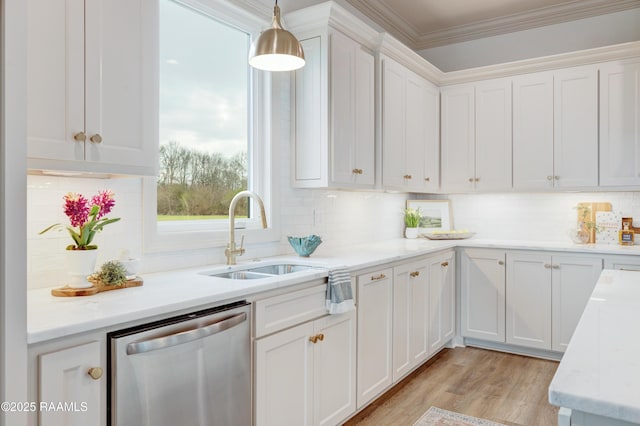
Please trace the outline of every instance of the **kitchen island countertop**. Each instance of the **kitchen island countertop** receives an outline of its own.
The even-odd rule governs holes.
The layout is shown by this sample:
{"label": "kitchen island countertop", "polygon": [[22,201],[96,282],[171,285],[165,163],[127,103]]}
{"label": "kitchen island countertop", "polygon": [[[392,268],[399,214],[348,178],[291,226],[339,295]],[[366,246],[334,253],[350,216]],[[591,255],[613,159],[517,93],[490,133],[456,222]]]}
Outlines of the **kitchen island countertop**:
{"label": "kitchen island countertop", "polygon": [[549,403],[562,407],[632,423],[640,423],[640,343],[637,338],[640,321],[640,271],[604,270],[598,281],[549,388]]}

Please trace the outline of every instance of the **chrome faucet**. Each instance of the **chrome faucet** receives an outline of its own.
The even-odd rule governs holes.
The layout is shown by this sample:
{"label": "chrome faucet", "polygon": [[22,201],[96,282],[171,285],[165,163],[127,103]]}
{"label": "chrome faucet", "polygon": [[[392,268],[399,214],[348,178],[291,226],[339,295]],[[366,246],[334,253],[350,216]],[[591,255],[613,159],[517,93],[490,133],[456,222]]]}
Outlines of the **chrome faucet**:
{"label": "chrome faucet", "polygon": [[227,247],[225,250],[225,255],[227,258],[227,265],[236,265],[236,256],[241,256],[246,250],[243,248],[244,236],[242,236],[240,247],[236,249],[235,236],[235,209],[239,200],[243,198],[253,198],[257,201],[259,205],[263,228],[267,228],[266,216],[263,202],[261,198],[256,194],[250,191],[241,191],[234,196],[230,203],[229,210],[229,242]]}

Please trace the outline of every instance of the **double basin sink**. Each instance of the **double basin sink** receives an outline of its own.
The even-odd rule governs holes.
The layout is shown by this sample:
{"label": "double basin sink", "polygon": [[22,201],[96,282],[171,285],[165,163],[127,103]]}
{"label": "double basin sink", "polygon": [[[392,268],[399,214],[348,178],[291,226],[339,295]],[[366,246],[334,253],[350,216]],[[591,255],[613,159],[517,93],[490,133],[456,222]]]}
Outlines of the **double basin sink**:
{"label": "double basin sink", "polygon": [[290,263],[277,263],[279,264],[274,264],[250,266],[230,271],[220,272],[214,271],[204,272],[201,274],[213,277],[237,280],[260,279],[289,274],[297,272],[307,271],[313,268],[318,268],[315,266]]}

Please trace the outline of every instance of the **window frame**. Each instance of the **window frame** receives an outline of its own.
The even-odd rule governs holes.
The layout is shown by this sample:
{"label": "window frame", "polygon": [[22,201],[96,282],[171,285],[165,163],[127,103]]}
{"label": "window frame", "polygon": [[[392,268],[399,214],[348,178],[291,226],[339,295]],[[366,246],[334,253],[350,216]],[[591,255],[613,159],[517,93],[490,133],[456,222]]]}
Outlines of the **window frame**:
{"label": "window frame", "polygon": [[[279,218],[274,214],[277,196],[276,189],[272,178],[275,167],[272,155],[274,151],[271,136],[271,112],[273,108],[271,74],[249,68],[248,113],[248,134],[251,140],[247,152],[248,164],[248,189],[261,197],[264,203],[267,217],[268,229],[262,229],[256,202],[250,202],[251,214],[249,219],[239,218],[235,220],[236,234],[240,230],[250,244],[279,241]],[[143,177],[142,186],[143,212],[142,216],[143,238],[143,253],[153,253],[219,247],[227,246],[229,233],[229,220],[199,220],[180,223],[163,222],[159,225],[157,218],[157,177]],[[225,0],[171,0],[226,24],[247,32],[252,40],[268,25],[267,21]],[[155,147],[159,151],[158,129],[160,117],[156,117],[154,124]],[[159,111],[159,96],[155,96],[155,108]],[[157,73],[156,79],[159,83],[159,64],[154,67]],[[159,46],[159,33],[155,33],[156,42]],[[159,91],[158,83],[155,89]]]}

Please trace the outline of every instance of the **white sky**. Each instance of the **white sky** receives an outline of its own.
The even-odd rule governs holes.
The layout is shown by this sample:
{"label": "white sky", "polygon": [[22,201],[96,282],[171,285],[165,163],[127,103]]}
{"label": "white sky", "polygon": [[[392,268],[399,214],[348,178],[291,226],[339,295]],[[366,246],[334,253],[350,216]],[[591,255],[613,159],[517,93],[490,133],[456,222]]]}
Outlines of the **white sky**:
{"label": "white sky", "polygon": [[218,152],[229,156],[247,150],[247,100],[249,35],[169,0],[161,0],[160,8],[160,144],[173,141],[208,152]]}

